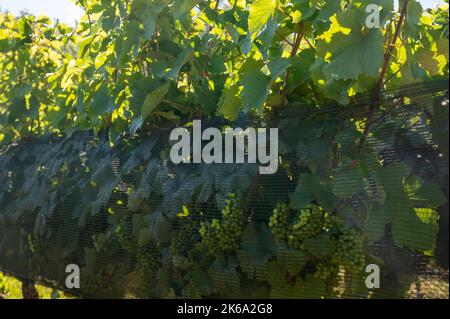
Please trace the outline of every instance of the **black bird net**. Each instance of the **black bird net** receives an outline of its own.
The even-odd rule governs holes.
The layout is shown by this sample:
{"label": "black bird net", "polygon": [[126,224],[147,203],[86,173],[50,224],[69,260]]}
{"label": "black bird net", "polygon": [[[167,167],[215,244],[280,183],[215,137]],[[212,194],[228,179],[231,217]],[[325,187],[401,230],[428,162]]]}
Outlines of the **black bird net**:
{"label": "black bird net", "polygon": [[[250,147],[245,148],[244,163],[173,163],[171,156],[170,128],[122,139],[112,146],[106,132],[76,132],[69,136],[51,136],[5,145],[0,151],[0,269],[17,277],[42,283],[86,297],[193,298],[448,298],[448,98],[447,81],[412,85],[387,92],[370,120],[366,119],[370,98],[360,98],[346,108],[325,100],[320,108],[305,101],[290,104],[274,119],[242,116],[232,123],[216,119],[202,119],[202,128],[278,128],[278,166],[269,174],[260,174],[260,163],[253,161]],[[189,151],[186,162],[199,155]],[[193,128],[191,122],[183,125],[188,133]]]}

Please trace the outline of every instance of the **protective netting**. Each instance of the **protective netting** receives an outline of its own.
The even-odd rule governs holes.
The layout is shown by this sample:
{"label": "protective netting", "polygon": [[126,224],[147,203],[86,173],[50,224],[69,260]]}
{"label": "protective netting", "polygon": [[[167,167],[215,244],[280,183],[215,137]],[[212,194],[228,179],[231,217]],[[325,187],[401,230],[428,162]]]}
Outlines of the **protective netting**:
{"label": "protective netting", "polygon": [[[259,164],[173,164],[170,159],[169,128],[132,138],[124,137],[120,143],[111,145],[105,132],[76,132],[68,137],[51,136],[4,146],[0,153],[0,269],[21,278],[27,278],[66,290],[66,266],[73,263],[81,268],[81,287],[70,291],[88,297],[215,298],[319,298],[323,297],[448,298],[448,94],[446,81],[404,87],[389,91],[376,109],[369,135],[363,136],[369,99],[359,99],[347,108],[325,101],[319,110],[306,102],[293,103],[283,111],[278,122],[264,123],[258,119],[242,116],[232,123],[214,119],[203,119],[203,127],[279,127],[279,167],[275,175],[259,175]],[[303,233],[311,219],[299,226],[300,236],[293,231],[298,212],[302,210],[313,213],[320,212],[320,226],[308,235]],[[281,202],[288,206],[290,224],[279,231],[273,222],[274,210]],[[380,288],[369,289],[365,283],[367,263],[380,266]],[[222,211],[231,195],[236,194],[239,202],[228,218]],[[364,252],[357,250],[353,238],[362,235]],[[215,223],[230,233],[214,233]],[[351,251],[351,256],[335,254],[340,249]],[[365,262],[349,261],[357,253]]]}

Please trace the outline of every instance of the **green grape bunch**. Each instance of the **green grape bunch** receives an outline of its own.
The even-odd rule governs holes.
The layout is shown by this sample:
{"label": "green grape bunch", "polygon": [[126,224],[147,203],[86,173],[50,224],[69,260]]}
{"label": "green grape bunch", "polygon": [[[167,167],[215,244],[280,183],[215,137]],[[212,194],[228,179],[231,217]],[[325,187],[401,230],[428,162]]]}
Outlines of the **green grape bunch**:
{"label": "green grape bunch", "polygon": [[245,215],[242,207],[240,198],[235,194],[231,193],[226,201],[226,205],[221,212],[222,217],[221,220],[214,219],[210,222],[202,222],[199,232],[202,239],[202,242],[209,251],[213,253],[218,251],[229,252],[235,251],[239,248],[239,244],[245,222]]}
{"label": "green grape bunch", "polygon": [[286,240],[289,234],[288,227],[288,221],[290,210],[289,206],[284,203],[278,203],[274,210],[272,215],[269,220],[269,227],[271,228],[274,235],[277,240],[282,241]]}
{"label": "green grape bunch", "polygon": [[287,204],[279,203],[273,211],[273,213],[269,220],[269,226],[276,239],[280,241],[287,241],[292,246],[301,250],[302,242],[306,239],[311,238],[321,233],[329,228],[330,226],[329,214],[325,212],[321,206],[317,205],[310,205],[300,210],[296,216],[292,216],[294,220],[290,220],[290,215],[291,209]]}
{"label": "green grape bunch", "polygon": [[132,219],[130,216],[126,216],[121,218],[117,227],[115,231],[117,238],[117,239],[120,244],[125,250],[132,251],[136,248],[137,242],[136,244],[136,240],[133,236],[132,225]]}
{"label": "green grape bunch", "polygon": [[200,225],[199,233],[202,239],[202,244],[206,247],[209,252],[215,253],[218,247],[217,246],[218,238],[217,233],[213,225],[217,224],[219,222],[216,220],[211,221],[213,222],[201,222],[201,227]]}
{"label": "green grape bunch", "polygon": [[314,274],[314,276],[322,280],[327,281],[331,279],[331,280],[337,278],[339,273],[339,264],[331,262],[330,260],[325,260],[327,261],[322,261],[317,263],[316,266],[316,270]]}
{"label": "green grape bunch", "polygon": [[327,220],[329,215],[318,205],[310,205],[300,210],[295,221],[290,228],[288,237],[290,245],[296,248],[301,248],[302,242],[306,239],[311,238],[325,231],[328,224]]}
{"label": "green grape bunch", "polygon": [[336,238],[336,248],[333,255],[332,259],[336,262],[340,263],[348,270],[352,272],[356,272],[360,271],[364,268],[365,264],[365,249],[364,245],[365,239],[361,232],[353,228],[349,228],[342,224],[343,223],[338,223],[337,226],[338,234]]}
{"label": "green grape bunch", "polygon": [[172,257],[179,256],[187,256],[188,252],[196,243],[200,241],[199,229],[198,224],[190,220],[183,221],[180,228],[172,239],[169,248],[169,252]]}
{"label": "green grape bunch", "polygon": [[316,270],[314,274],[317,278],[328,281],[331,280],[332,284],[336,284],[339,272],[341,266],[347,271],[354,273],[358,272],[364,269],[366,260],[365,259],[365,238],[361,231],[347,226],[336,216],[331,216],[327,221],[332,229],[332,234],[330,239],[332,240],[334,247],[330,254],[316,263]]}
{"label": "green grape bunch", "polygon": [[158,270],[161,266],[161,253],[159,247],[156,246],[156,243],[148,246],[139,248],[136,254],[137,263],[139,276],[140,280],[140,290],[139,294],[143,297],[149,297],[152,286],[152,283],[155,277]]}

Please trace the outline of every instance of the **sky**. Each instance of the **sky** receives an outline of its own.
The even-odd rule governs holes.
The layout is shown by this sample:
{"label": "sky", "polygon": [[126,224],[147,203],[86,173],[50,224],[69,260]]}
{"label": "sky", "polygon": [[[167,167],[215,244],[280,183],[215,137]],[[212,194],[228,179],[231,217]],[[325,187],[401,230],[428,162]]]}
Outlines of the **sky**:
{"label": "sky", "polygon": [[[443,3],[443,1],[435,0],[419,0],[419,1],[425,9],[426,8],[432,8],[439,4]],[[0,0],[0,4],[1,2],[1,0]]]}
{"label": "sky", "polygon": [[83,13],[82,9],[69,0],[0,0],[0,7],[2,11],[8,11],[14,14],[18,15],[21,11],[26,10],[35,15],[45,15],[54,19],[58,19],[62,22],[66,23],[70,25],[75,25],[75,20],[79,20]]}
{"label": "sky", "polygon": [[[71,25],[75,25],[75,21],[80,19],[84,11],[69,0],[0,0],[0,9],[4,12],[6,10],[18,15],[21,11],[26,10],[35,15],[46,15],[54,19],[58,19],[61,21]],[[443,2],[440,0],[419,0],[425,8],[433,7]]]}

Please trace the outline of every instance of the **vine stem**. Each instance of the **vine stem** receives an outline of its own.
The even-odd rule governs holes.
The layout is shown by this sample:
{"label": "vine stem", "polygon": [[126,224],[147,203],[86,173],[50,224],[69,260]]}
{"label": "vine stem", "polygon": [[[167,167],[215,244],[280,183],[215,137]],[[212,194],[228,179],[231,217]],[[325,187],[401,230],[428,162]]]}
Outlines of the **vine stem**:
{"label": "vine stem", "polygon": [[304,37],[304,39],[307,43],[311,49],[314,49],[314,47],[311,43],[307,38],[308,37]]}
{"label": "vine stem", "polygon": [[246,211],[250,210],[250,205],[252,201],[256,195],[258,188],[260,184],[260,179],[262,178],[258,174],[252,183],[252,184],[245,198],[244,199],[243,206]]}
{"label": "vine stem", "polygon": [[360,151],[364,144],[370,131],[376,107],[379,105],[381,92],[384,83],[385,83],[384,79],[388,68],[393,49],[398,38],[400,34],[401,28],[405,19],[407,13],[408,3],[409,0],[404,0],[401,10],[399,19],[397,23],[395,32],[392,39],[388,45],[386,51],[384,55],[384,61],[383,66],[381,71],[375,88],[374,93],[367,115],[366,125],[359,145]]}
{"label": "vine stem", "polygon": [[287,39],[281,34],[277,31],[275,33],[283,40],[291,46],[294,47],[294,44],[290,41]]}
{"label": "vine stem", "polygon": [[[303,26],[304,26],[302,22],[300,22],[299,25],[299,30],[294,41],[294,42],[291,53],[291,58],[297,55],[301,42],[303,38]],[[290,70],[288,69],[285,76],[284,83],[284,87],[282,93],[284,97],[283,100],[281,107],[284,107],[285,101],[287,97],[288,89],[288,83],[290,75]]]}
{"label": "vine stem", "polygon": [[186,111],[184,112],[188,111],[188,108],[186,106],[171,100],[165,99],[163,99],[162,102],[169,104],[170,104],[175,107],[179,110],[182,111]]}

